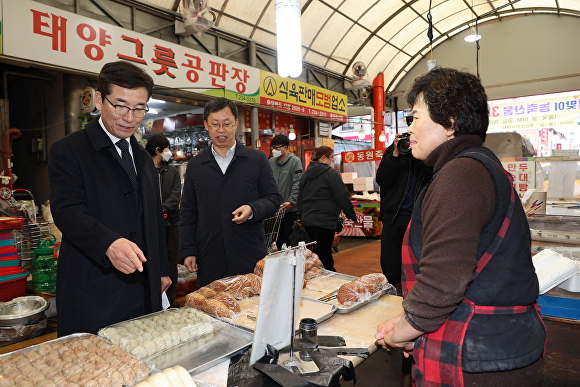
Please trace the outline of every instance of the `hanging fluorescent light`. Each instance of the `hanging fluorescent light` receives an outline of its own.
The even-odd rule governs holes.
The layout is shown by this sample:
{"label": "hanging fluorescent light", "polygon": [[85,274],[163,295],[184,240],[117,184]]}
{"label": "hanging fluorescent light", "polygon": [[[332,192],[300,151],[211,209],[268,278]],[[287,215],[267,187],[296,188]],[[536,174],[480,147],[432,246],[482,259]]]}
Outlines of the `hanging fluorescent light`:
{"label": "hanging fluorescent light", "polygon": [[360,140],[364,140],[366,137],[366,132],[365,134],[363,127],[362,129],[362,125],[361,124],[361,128],[358,133],[358,137]]}
{"label": "hanging fluorescent light", "polygon": [[288,135],[289,139],[290,140],[295,140],[296,138],[296,134],[292,124],[290,125],[289,136]]}
{"label": "hanging fluorescent light", "polygon": [[302,71],[301,27],[301,19],[300,0],[276,0],[275,4],[277,31],[277,62],[278,74],[283,77],[298,77]]}
{"label": "hanging fluorescent light", "polygon": [[149,114],[157,114],[159,113],[158,110],[157,110],[153,108],[148,108],[150,109],[146,112]]}
{"label": "hanging fluorescent light", "polygon": [[481,35],[477,34],[476,30],[474,26],[473,26],[471,27],[470,28],[470,34],[465,37],[464,40],[467,42],[475,42],[480,40],[481,39]]}
{"label": "hanging fluorescent light", "polygon": [[150,98],[148,102],[149,103],[166,103],[166,101],[153,98]]}

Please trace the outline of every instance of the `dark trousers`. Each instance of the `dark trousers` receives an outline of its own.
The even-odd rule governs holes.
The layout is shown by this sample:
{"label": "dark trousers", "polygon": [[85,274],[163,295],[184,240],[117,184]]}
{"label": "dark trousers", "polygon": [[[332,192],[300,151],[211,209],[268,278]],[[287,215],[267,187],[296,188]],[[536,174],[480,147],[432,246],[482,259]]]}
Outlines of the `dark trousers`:
{"label": "dark trousers", "polygon": [[402,260],[402,256],[401,252],[403,239],[409,222],[411,217],[410,215],[398,215],[392,224],[388,224],[387,222],[383,222],[383,226],[381,236],[381,251],[380,262],[383,273],[387,278],[389,283],[395,285],[401,283]]}
{"label": "dark trousers", "polygon": [[167,225],[166,228],[166,240],[168,253],[168,257],[170,272],[170,278],[172,283],[169,287],[166,292],[168,298],[170,302],[175,300],[176,296],[176,292],[178,275],[177,265],[179,260],[179,225]]}
{"label": "dark trousers", "polygon": [[276,243],[278,250],[281,250],[281,246],[285,243],[288,248],[291,245],[288,239],[292,232],[292,228],[297,217],[297,212],[293,212],[285,212],[284,216],[282,219],[278,235],[276,239]]}
{"label": "dark trousers", "polygon": [[311,239],[315,240],[317,243],[314,245],[313,252],[319,256],[319,258],[323,264],[325,269],[333,271],[336,271],[334,267],[334,263],[332,255],[332,243],[334,239],[335,231],[323,228],[312,226],[304,226],[309,235]]}

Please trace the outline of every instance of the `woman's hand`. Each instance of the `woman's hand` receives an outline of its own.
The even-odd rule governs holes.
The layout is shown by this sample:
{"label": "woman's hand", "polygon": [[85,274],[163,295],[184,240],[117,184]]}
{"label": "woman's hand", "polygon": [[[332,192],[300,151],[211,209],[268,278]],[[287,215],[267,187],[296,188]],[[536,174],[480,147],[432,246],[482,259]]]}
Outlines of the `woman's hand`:
{"label": "woman's hand", "polygon": [[403,349],[405,357],[409,357],[412,353],[415,339],[425,333],[417,330],[410,325],[404,317],[403,312],[400,315],[393,319],[386,321],[378,326],[376,335],[377,343],[382,347],[388,350],[399,348]]}

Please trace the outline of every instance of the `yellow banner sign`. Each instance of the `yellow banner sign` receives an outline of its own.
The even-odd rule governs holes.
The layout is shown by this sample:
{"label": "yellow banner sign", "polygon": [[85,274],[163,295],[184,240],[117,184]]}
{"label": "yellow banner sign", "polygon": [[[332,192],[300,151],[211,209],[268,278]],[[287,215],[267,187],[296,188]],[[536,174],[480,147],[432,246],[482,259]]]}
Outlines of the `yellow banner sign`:
{"label": "yellow banner sign", "polygon": [[272,73],[261,71],[260,104],[264,106],[291,112],[335,121],[346,122],[347,106],[347,96],[342,94],[301,82],[288,78],[284,78]]}

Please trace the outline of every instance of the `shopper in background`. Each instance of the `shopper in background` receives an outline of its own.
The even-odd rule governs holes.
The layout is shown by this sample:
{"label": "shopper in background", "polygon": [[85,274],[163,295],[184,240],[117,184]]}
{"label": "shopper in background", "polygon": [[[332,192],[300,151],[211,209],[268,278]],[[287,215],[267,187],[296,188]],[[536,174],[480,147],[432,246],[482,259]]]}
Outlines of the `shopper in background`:
{"label": "shopper in background", "polygon": [[147,104],[152,92],[153,80],[145,71],[125,60],[105,64],[99,75],[95,97],[95,104],[101,115],[88,123],[84,130],[75,132],[55,142],[50,151],[49,172],[51,210],[55,224],[63,234],[57,269],[57,320],[59,336],[80,332],[95,333],[105,326],[161,310],[161,294],[170,285],[163,217],[155,168],[151,158],[133,135],[140,125],[147,110]]}
{"label": "shopper in background", "polygon": [[172,156],[168,139],[162,135],[158,134],[152,136],[147,140],[146,149],[151,156],[158,174],[158,181],[165,224],[165,230],[168,256],[170,271],[170,277],[172,282],[166,292],[171,307],[179,308],[179,304],[175,301],[178,276],[178,271],[177,267],[179,260],[179,206],[181,198],[181,178],[178,170],[173,166],[169,165],[169,161]]}
{"label": "shopper in background", "polygon": [[252,272],[257,261],[263,258],[267,253],[264,228],[262,220],[273,215],[278,209],[282,201],[268,161],[264,153],[244,146],[236,141],[236,130],[238,126],[238,113],[236,103],[225,98],[215,98],[206,104],[204,110],[204,125],[211,139],[211,146],[189,161],[185,175],[181,208],[180,245],[180,256],[189,272],[197,271],[198,286],[205,286],[214,280],[234,275]]}
{"label": "shopper in background", "polygon": [[300,179],[297,204],[297,221],[304,226],[310,237],[317,242],[314,246],[313,250],[319,257],[324,266],[328,270],[335,271],[332,255],[332,243],[341,209],[350,220],[356,221],[356,216],[349,193],[338,172],[333,169],[334,161],[333,149],[327,146],[322,146],[313,150],[312,155],[312,161]]}
{"label": "shopper in background", "polygon": [[433,177],[433,168],[425,165],[423,161],[415,158],[411,153],[403,154],[399,153],[398,144],[401,135],[397,134],[392,144],[386,149],[376,173],[376,181],[380,188],[380,215],[382,223],[380,261],[382,270],[388,281],[396,287],[398,292],[401,293],[401,249],[404,235],[411,216],[414,202],[419,193]]}
{"label": "shopper in background", "polygon": [[284,217],[281,222],[279,232],[276,241],[277,248],[280,250],[283,244],[290,246],[288,238],[292,232],[293,225],[296,220],[296,205],[300,178],[302,174],[302,163],[300,159],[288,150],[290,142],[288,137],[280,134],[273,137],[270,146],[272,150],[272,156],[269,161],[283,201],[282,205],[285,209]]}
{"label": "shopper in background", "polygon": [[531,239],[527,218],[512,185],[511,175],[505,171],[492,151],[483,147],[489,120],[486,93],[479,79],[470,73],[447,68],[436,68],[414,80],[407,97],[408,104],[413,107],[413,122],[409,129],[412,155],[434,168],[436,175],[417,200],[403,246],[403,314],[380,325],[376,337],[379,344],[388,349],[402,347],[407,355],[412,352],[414,364],[412,375],[414,384],[434,386],[541,386],[543,354],[546,334],[536,303],[539,287],[531,257]]}

